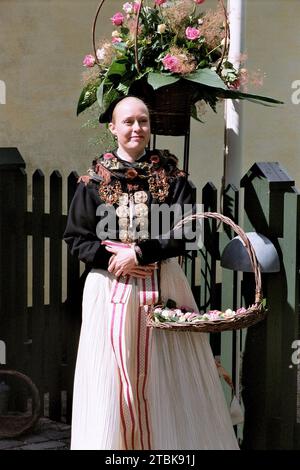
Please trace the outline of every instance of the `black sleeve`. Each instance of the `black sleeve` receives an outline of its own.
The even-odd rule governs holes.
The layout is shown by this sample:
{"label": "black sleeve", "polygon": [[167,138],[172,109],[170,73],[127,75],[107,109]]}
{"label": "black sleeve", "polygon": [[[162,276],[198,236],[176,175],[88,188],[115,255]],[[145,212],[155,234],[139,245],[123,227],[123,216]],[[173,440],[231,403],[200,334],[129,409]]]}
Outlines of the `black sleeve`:
{"label": "black sleeve", "polygon": [[[144,265],[169,258],[183,255],[187,250],[187,242],[195,241],[195,238],[191,240],[189,234],[188,239],[183,235],[180,239],[174,238],[174,231],[172,227],[174,227],[174,221],[171,225],[171,230],[163,237],[161,236],[139,242],[137,245],[140,249],[139,264]],[[181,213],[184,217],[188,215],[186,211],[189,206],[192,210],[188,213],[195,212],[195,203],[193,195],[193,189],[188,180],[184,177],[178,177],[174,185],[170,205],[178,204],[181,209]],[[195,226],[193,224],[193,230],[195,230]]]}
{"label": "black sleeve", "polygon": [[87,186],[83,183],[79,183],[69,209],[67,224],[63,238],[68,245],[72,255],[76,256],[90,267],[96,268],[107,269],[109,259],[111,255],[105,248],[96,234],[97,218],[96,214],[99,198],[96,190],[94,186],[89,184]]}

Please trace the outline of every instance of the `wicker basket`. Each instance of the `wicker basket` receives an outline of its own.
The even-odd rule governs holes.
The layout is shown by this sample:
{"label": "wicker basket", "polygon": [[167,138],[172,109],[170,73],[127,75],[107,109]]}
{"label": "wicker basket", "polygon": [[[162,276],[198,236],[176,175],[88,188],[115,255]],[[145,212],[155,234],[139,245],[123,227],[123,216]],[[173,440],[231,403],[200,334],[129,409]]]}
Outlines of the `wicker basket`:
{"label": "wicker basket", "polygon": [[234,330],[246,328],[264,319],[267,312],[262,303],[261,273],[254,249],[244,231],[229,218],[221,214],[212,212],[204,212],[195,214],[187,217],[178,223],[174,228],[179,228],[183,225],[195,219],[211,218],[216,219],[228,225],[233,229],[235,233],[239,235],[248,253],[255,277],[255,303],[243,313],[222,319],[214,320],[207,320],[196,323],[158,322],[154,320],[154,309],[160,305],[152,305],[149,309],[147,323],[150,328],[160,328],[166,331],[180,331],[209,332],[217,332],[229,330]]}
{"label": "wicker basket", "polygon": [[151,130],[152,134],[158,135],[181,136],[186,134],[190,128],[190,124],[191,108],[193,104],[201,99],[199,92],[200,86],[186,80],[180,80],[173,84],[154,90],[144,78],[133,83],[129,89],[129,93],[142,99],[147,105],[149,109],[151,125]]}
{"label": "wicker basket", "polygon": [[39,393],[36,387],[29,377],[24,374],[14,370],[0,370],[0,380],[4,377],[14,378],[23,385],[25,384],[27,390],[30,398],[32,399],[32,408],[31,412],[19,413],[8,413],[4,415],[0,415],[0,438],[11,438],[19,436],[33,429],[33,428],[40,416],[40,398]]}
{"label": "wicker basket", "polygon": [[[134,95],[144,100],[149,108],[152,134],[159,135],[182,136],[188,133],[190,128],[190,121],[192,106],[194,104],[205,96],[205,92],[202,93],[200,84],[197,85],[190,81],[180,79],[179,81],[171,85],[154,90],[145,80],[141,79],[133,83],[129,90],[129,94]],[[225,38],[221,59],[217,67],[220,68],[224,59],[225,55],[228,51],[229,39],[229,27],[226,9],[223,0],[220,0],[224,12]],[[141,69],[138,58],[138,30],[140,13],[140,9],[137,14],[135,32],[135,62],[137,71],[141,73]],[[92,29],[92,39],[95,58],[97,59],[95,35],[97,20],[105,0],[101,0],[96,12]],[[144,0],[140,0],[141,7]]]}

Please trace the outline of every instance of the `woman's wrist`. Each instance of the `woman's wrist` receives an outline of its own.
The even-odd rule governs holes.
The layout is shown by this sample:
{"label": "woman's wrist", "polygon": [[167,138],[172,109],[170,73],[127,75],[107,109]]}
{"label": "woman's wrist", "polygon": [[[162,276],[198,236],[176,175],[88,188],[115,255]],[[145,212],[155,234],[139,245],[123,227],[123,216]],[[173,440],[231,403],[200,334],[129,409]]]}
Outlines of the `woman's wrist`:
{"label": "woman's wrist", "polygon": [[134,248],[135,257],[137,262],[137,266],[138,265],[142,264],[143,258],[143,254],[141,248],[137,245],[136,244],[132,247]]}

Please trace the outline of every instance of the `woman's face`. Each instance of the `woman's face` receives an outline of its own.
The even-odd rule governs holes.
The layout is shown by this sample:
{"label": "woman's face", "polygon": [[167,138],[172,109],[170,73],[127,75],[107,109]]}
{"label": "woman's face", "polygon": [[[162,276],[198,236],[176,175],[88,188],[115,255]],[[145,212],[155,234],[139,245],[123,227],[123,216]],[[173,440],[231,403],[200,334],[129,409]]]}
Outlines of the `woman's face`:
{"label": "woman's face", "polygon": [[117,104],[113,113],[113,119],[109,126],[112,133],[117,137],[119,148],[128,154],[133,157],[137,157],[142,154],[150,139],[150,122],[148,109],[142,101],[136,98],[128,97]]}

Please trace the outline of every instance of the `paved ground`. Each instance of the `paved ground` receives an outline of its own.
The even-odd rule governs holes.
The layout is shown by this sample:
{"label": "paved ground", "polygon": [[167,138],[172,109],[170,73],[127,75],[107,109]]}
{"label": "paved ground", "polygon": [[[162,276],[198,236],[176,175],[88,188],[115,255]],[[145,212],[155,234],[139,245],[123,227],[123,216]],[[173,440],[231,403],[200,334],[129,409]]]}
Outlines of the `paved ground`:
{"label": "paved ground", "polygon": [[6,439],[0,439],[0,451],[3,450],[69,450],[70,440],[70,426],[66,424],[52,421],[46,418],[40,418],[33,432],[16,438]]}

